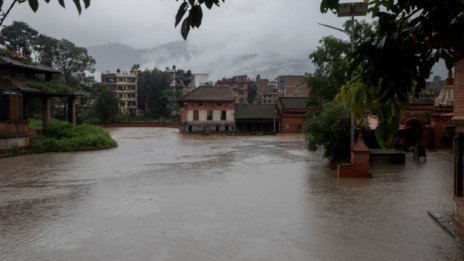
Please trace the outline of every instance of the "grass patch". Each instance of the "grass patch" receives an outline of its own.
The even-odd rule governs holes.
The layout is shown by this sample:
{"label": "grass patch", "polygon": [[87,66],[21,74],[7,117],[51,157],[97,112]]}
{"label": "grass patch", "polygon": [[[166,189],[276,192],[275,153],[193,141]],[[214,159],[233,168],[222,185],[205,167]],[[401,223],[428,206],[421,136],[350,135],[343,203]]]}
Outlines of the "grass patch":
{"label": "grass patch", "polygon": [[34,130],[40,130],[42,129],[42,125],[43,123],[41,119],[33,118],[29,118],[29,125],[28,123],[29,129]]}
{"label": "grass patch", "polygon": [[44,135],[32,138],[30,142],[29,150],[36,153],[47,152],[66,152],[73,151],[92,150],[112,148],[117,147],[117,143],[111,137],[108,131],[103,128],[94,125],[84,124],[76,126],[64,121],[52,120],[47,130]]}

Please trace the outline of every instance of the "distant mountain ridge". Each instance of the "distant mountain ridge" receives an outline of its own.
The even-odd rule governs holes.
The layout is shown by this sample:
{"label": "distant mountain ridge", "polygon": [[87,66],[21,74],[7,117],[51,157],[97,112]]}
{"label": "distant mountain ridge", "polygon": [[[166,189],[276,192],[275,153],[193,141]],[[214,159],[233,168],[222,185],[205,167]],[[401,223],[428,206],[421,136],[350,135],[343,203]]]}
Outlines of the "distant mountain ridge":
{"label": "distant mountain ridge", "polygon": [[139,49],[126,44],[116,43],[111,43],[99,45],[95,45],[87,47],[89,54],[95,58],[97,63],[96,68],[98,72],[115,71],[118,69],[124,70],[128,70],[135,64],[140,64],[142,69],[156,67],[162,69],[176,65],[178,69],[190,70],[194,73],[206,73],[210,75],[210,80],[215,80],[236,75],[247,75],[252,78],[259,74],[262,78],[267,78],[271,80],[280,75],[301,75],[307,72],[311,71],[312,66],[307,58],[308,54],[296,55],[304,59],[296,59],[273,54],[242,53],[236,54],[230,53],[226,50],[217,50],[213,53],[191,45],[185,41],[174,41],[151,48]]}

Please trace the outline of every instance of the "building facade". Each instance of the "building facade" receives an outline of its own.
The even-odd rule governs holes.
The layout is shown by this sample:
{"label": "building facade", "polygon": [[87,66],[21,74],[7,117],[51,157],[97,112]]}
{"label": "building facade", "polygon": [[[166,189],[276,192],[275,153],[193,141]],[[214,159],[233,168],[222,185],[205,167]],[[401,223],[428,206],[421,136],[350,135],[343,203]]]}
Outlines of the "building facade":
{"label": "building facade", "polygon": [[280,131],[283,133],[302,133],[304,129],[304,123],[306,118],[306,114],[311,111],[316,110],[313,108],[306,108],[306,98],[302,97],[282,97],[278,99],[276,106],[280,116]]}
{"label": "building facade", "polygon": [[240,104],[246,104],[250,103],[250,98],[251,100],[253,95],[252,92],[252,85],[255,86],[255,82],[252,81],[248,79],[247,75],[241,75],[239,76],[233,76],[232,78],[219,80],[216,82],[216,86],[221,87],[226,87],[231,89],[233,93],[235,101],[235,103]]}
{"label": "building facade", "polygon": [[235,120],[234,111],[235,100],[230,88],[226,87],[219,87],[203,86],[195,89],[178,100],[180,107],[180,124],[179,129],[181,133],[226,133],[235,131]]}
{"label": "building facade", "polygon": [[279,90],[282,94],[282,97],[308,97],[309,93],[309,87],[305,81],[305,80],[304,76],[296,75],[283,75],[277,77],[278,86]]}
{"label": "building facade", "polygon": [[106,85],[110,87],[112,91],[116,94],[120,101],[120,108],[124,108],[128,111],[130,115],[137,115],[137,82],[138,70],[126,71],[122,72],[118,69],[116,73],[109,73],[111,72],[101,74],[101,82]]}

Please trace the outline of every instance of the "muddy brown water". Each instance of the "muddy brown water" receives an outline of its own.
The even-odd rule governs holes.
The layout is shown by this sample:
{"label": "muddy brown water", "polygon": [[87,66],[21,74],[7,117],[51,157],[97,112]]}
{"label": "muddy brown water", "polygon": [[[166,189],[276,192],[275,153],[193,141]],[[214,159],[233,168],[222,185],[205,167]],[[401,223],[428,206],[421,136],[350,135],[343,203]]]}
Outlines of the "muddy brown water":
{"label": "muddy brown water", "polygon": [[243,136],[181,136],[175,128],[121,128],[110,130],[119,144],[119,148],[103,151],[41,154],[0,159],[0,260],[128,260],[164,260],[169,261],[192,260],[264,260],[461,260],[463,251],[461,243],[447,234],[427,215],[427,211],[451,213],[453,209],[452,185],[453,162],[448,154],[441,152],[429,153],[427,162],[415,163],[408,154],[406,165],[375,164],[372,168],[373,178],[366,180],[337,179],[319,153],[306,152],[303,135],[241,137]]}

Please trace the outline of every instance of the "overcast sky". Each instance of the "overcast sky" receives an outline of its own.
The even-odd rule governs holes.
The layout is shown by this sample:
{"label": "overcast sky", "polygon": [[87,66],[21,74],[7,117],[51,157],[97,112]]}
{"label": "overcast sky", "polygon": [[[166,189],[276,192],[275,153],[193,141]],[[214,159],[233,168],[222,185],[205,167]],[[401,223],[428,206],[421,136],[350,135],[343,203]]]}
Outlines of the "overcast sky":
{"label": "overcast sky", "polygon": [[[347,18],[339,18],[332,14],[321,14],[319,10],[320,0],[289,0],[281,1],[259,0],[228,0],[220,6],[204,12],[203,23],[200,29],[191,30],[187,43],[189,55],[172,61],[162,61],[166,64],[160,64],[156,54],[147,57],[142,67],[155,67],[162,68],[175,64],[180,68],[190,69],[195,73],[208,73],[214,78],[229,77],[239,73],[253,72],[254,67],[288,67],[284,61],[291,60],[300,62],[304,67],[278,71],[290,74],[297,74],[314,71],[307,56],[318,46],[318,42],[323,36],[332,35],[347,39],[343,33],[318,25],[318,22],[340,27]],[[173,0],[92,0],[90,7],[79,16],[72,2],[68,0],[66,9],[61,8],[56,0],[52,0],[50,5],[41,0],[38,12],[34,14],[26,3],[17,6],[6,20],[5,25],[10,24],[13,20],[24,21],[41,33],[57,38],[65,38],[83,47],[108,43],[123,43],[138,48],[151,48],[164,44],[177,41],[183,41],[178,28],[174,28],[174,18],[180,2]]]}

